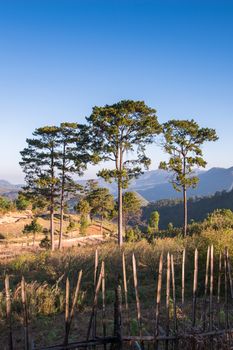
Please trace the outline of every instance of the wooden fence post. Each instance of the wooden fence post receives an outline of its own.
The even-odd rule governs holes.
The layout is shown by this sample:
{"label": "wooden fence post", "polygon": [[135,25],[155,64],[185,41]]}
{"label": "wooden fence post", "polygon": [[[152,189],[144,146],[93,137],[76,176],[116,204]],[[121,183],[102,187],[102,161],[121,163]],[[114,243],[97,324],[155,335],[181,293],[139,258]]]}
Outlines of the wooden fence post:
{"label": "wooden fence post", "polygon": [[11,305],[10,290],[9,277],[7,274],[5,277],[5,284],[6,302],[6,316],[7,324],[9,335],[8,342],[9,340],[9,350],[13,350],[13,345],[12,328],[11,311]]}
{"label": "wooden fence post", "polygon": [[122,260],[123,278],[124,291],[125,301],[126,318],[127,322],[127,330],[130,336],[130,321],[129,312],[128,299],[128,295],[127,278],[126,268],[125,259],[125,255],[123,251],[122,256]]}
{"label": "wooden fence post", "polygon": [[77,302],[80,289],[81,282],[82,276],[82,269],[79,273],[77,282],[73,298],[73,300],[70,312],[68,318],[66,329],[66,331],[64,343],[66,345],[68,344],[68,340],[70,331],[71,325],[74,315],[75,306]]}
{"label": "wooden fence post", "polygon": [[217,301],[217,306],[218,322],[218,327],[220,330],[220,303],[221,287],[221,277],[222,261],[222,256],[221,251],[219,255],[219,259],[218,276],[218,284]]}
{"label": "wooden fence post", "polygon": [[175,274],[174,261],[174,257],[172,253],[171,258],[171,266],[172,282],[173,298],[173,311],[174,325],[174,329],[176,333],[177,331],[177,316],[176,299],[176,293],[175,278]]}
{"label": "wooden fence post", "polygon": [[193,286],[193,300],[192,317],[192,326],[195,327],[196,323],[196,306],[197,288],[198,270],[198,251],[196,247],[195,251],[194,262],[194,269]]}
{"label": "wooden fence post", "polygon": [[185,247],[183,251],[182,262],[182,304],[184,307],[185,293],[185,266],[186,254],[186,250]]}
{"label": "wooden fence post", "polygon": [[214,266],[214,250],[213,245],[211,245],[210,256],[210,326],[209,328],[211,332],[213,329],[213,284]]}
{"label": "wooden fence post", "polygon": [[138,286],[137,271],[135,255],[133,253],[132,257],[133,273],[134,282],[135,296],[136,300],[137,314],[138,325],[139,329],[140,337],[142,336],[142,326],[141,315],[141,311],[139,295]]}
{"label": "wooden fence post", "polygon": [[[169,334],[169,330],[170,332],[169,326],[169,322],[170,300],[170,283],[171,267],[170,254],[168,251],[167,256],[167,268],[166,285],[166,335],[168,338]],[[166,340],[165,347],[166,350],[168,350],[169,342],[170,341]]]}
{"label": "wooden fence post", "polygon": [[25,281],[24,277],[22,277],[21,284],[21,295],[23,307],[23,311],[24,325],[24,336],[25,350],[28,350],[29,348],[29,342],[28,325],[28,314],[27,305],[26,288]]}
{"label": "wooden fence post", "polygon": [[122,349],[122,300],[121,287],[119,283],[118,283],[115,289],[115,295],[114,314],[114,334],[118,339],[118,344],[117,349]]}
{"label": "wooden fence post", "polygon": [[159,320],[159,315],[161,299],[162,280],[163,266],[163,253],[161,253],[159,263],[159,270],[158,274],[157,291],[156,301],[155,318],[155,327],[154,331],[155,345],[156,350],[158,346],[157,336],[158,338]]}
{"label": "wooden fence post", "polygon": [[203,328],[204,332],[206,328],[206,310],[207,304],[206,306],[207,298],[208,287],[209,275],[209,270],[210,252],[210,247],[208,246],[206,259],[206,263],[205,280],[205,286],[204,295],[204,299],[203,322]]}

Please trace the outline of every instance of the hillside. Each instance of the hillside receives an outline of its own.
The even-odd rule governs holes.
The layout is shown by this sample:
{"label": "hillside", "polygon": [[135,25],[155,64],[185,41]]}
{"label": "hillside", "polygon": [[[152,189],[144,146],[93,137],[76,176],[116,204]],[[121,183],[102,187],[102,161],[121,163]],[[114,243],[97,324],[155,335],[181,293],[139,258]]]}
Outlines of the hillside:
{"label": "hillside", "polygon": [[[212,212],[216,209],[229,209],[233,210],[233,190],[227,192],[217,192],[215,195],[207,197],[194,199],[192,198],[188,200],[188,204],[189,222],[192,220],[196,221],[200,221],[204,219],[208,214]],[[163,200],[153,203],[151,203],[146,207],[143,208],[143,219],[149,219],[151,212],[157,210],[160,214],[160,229],[166,229],[169,222],[172,222],[174,226],[178,227],[182,226],[183,222],[183,205],[182,201],[178,200]]]}
{"label": "hillside", "polygon": [[[167,172],[159,169],[146,172],[137,179],[133,180],[129,186],[129,190],[136,192],[148,201],[156,201],[162,199],[172,199],[181,198],[182,194],[175,191],[169,181],[171,175]],[[196,189],[192,189],[188,191],[188,197],[199,196],[208,196],[212,195],[216,192],[225,190],[230,191],[233,187],[233,167],[228,169],[222,168],[212,168],[206,171],[196,171],[196,172],[200,179],[200,181]],[[0,195],[3,195],[13,199],[15,198],[22,185],[13,185],[4,180],[0,180]],[[116,196],[117,194],[117,187],[116,183],[107,183],[102,179],[98,179],[99,184],[100,186],[109,188],[110,192]],[[79,180],[78,183],[85,185],[86,180]]]}

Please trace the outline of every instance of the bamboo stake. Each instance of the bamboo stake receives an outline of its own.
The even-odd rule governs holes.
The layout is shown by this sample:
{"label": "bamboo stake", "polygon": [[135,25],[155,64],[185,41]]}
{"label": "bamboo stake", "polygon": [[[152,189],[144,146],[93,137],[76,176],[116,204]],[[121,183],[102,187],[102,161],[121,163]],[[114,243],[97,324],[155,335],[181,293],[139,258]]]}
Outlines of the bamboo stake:
{"label": "bamboo stake", "polygon": [[95,255],[94,270],[94,292],[95,290],[97,278],[98,264],[98,251],[96,248]]}
{"label": "bamboo stake", "polygon": [[177,316],[176,299],[176,294],[175,279],[175,275],[174,262],[174,258],[172,253],[171,258],[171,265],[172,281],[173,298],[173,307],[174,323],[174,327],[175,333],[177,330]]}
{"label": "bamboo stake", "polygon": [[120,284],[118,284],[115,289],[115,294],[114,313],[114,335],[117,337],[118,341],[117,349],[121,350],[122,348],[122,299],[121,288]]}
{"label": "bamboo stake", "polygon": [[125,308],[126,312],[127,326],[128,334],[130,334],[130,320],[129,313],[128,298],[128,294],[127,279],[126,268],[125,259],[125,255],[123,251],[122,256],[122,260],[123,278],[124,291],[125,301]]}
{"label": "bamboo stake", "polygon": [[[106,312],[105,295],[105,264],[103,260],[102,265],[102,318],[103,336],[105,340],[106,334]],[[106,344],[104,344],[104,349],[106,350]]]}
{"label": "bamboo stake", "polygon": [[135,294],[136,302],[137,312],[137,316],[139,331],[141,337],[142,334],[142,330],[141,313],[140,302],[138,288],[137,272],[136,263],[135,255],[133,253],[132,258],[133,272],[134,284]]}
{"label": "bamboo stake", "polygon": [[196,321],[196,301],[197,287],[198,269],[198,251],[196,247],[195,251],[194,264],[194,271],[193,288],[193,302],[192,319],[192,326],[195,327]]}
{"label": "bamboo stake", "polygon": [[[166,336],[169,336],[169,320],[170,302],[170,284],[171,266],[170,255],[168,251],[167,258],[167,268],[166,285]],[[166,341],[165,348],[167,350],[168,350],[168,341]]]}
{"label": "bamboo stake", "polygon": [[5,277],[5,283],[6,301],[6,315],[7,323],[9,334],[9,340],[8,338],[9,344],[9,350],[13,350],[13,343],[12,328],[11,311],[11,307],[10,290],[9,277],[7,274]]}
{"label": "bamboo stake", "polygon": [[220,251],[219,257],[219,261],[218,278],[218,287],[217,304],[218,321],[218,329],[220,329],[220,301],[221,285],[221,277],[222,261],[222,255]]}
{"label": "bamboo stake", "polygon": [[231,297],[233,300],[233,285],[232,281],[231,266],[229,256],[228,247],[227,250],[227,263],[228,273],[230,285]]}
{"label": "bamboo stake", "polygon": [[[96,248],[95,253],[94,270],[94,283],[93,287],[94,293],[95,291],[97,280],[98,267],[99,263],[98,251]],[[96,332],[97,324],[96,326],[97,318],[97,311],[95,308],[94,312],[92,328],[92,334],[94,339],[96,336]]]}
{"label": "bamboo stake", "polygon": [[157,348],[158,344],[157,339],[158,335],[159,321],[159,315],[161,299],[162,280],[163,264],[163,253],[161,253],[159,263],[159,270],[158,274],[157,291],[156,301],[155,318],[155,327],[154,332],[155,344],[155,348]]}
{"label": "bamboo stake", "polygon": [[225,300],[224,304],[225,316],[225,329],[228,329],[229,327],[229,323],[228,306],[228,288],[227,271],[227,248],[225,248],[224,253],[224,275],[225,293]]}
{"label": "bamboo stake", "polygon": [[68,327],[69,321],[69,307],[70,291],[70,284],[69,279],[67,276],[66,283],[66,287],[65,304],[65,337],[64,342],[65,344],[69,326]]}
{"label": "bamboo stake", "polygon": [[214,250],[213,245],[211,245],[210,256],[210,289],[210,325],[209,330],[212,331],[213,329],[213,283],[214,265]]}
{"label": "bamboo stake", "polygon": [[208,288],[209,272],[209,268],[210,252],[210,248],[208,245],[206,260],[206,266],[205,279],[205,283],[204,300],[204,308],[203,325],[203,329],[205,332],[206,326],[206,308],[207,294]]}
{"label": "bamboo stake", "polygon": [[28,325],[28,312],[27,307],[26,290],[25,281],[24,277],[22,277],[21,284],[21,295],[23,308],[24,326],[24,334],[25,350],[28,350],[29,348],[29,342]]}
{"label": "bamboo stake", "polygon": [[184,307],[185,293],[185,266],[186,254],[186,250],[185,247],[183,251],[182,262],[182,304]]}
{"label": "bamboo stake", "polygon": [[98,298],[98,294],[101,286],[102,280],[102,266],[101,269],[99,276],[98,281],[96,285],[94,298],[92,307],[92,311],[88,327],[87,336],[87,340],[89,340],[91,328],[92,327],[93,319],[95,314],[95,310],[97,305]]}
{"label": "bamboo stake", "polygon": [[[80,289],[81,282],[82,276],[82,270],[80,270],[78,277],[78,278],[75,291],[71,308],[70,313],[68,317],[66,331],[64,343],[66,345],[68,344],[68,340],[70,331],[71,325],[74,315],[75,306],[77,302]],[[68,312],[69,314],[69,311]]]}

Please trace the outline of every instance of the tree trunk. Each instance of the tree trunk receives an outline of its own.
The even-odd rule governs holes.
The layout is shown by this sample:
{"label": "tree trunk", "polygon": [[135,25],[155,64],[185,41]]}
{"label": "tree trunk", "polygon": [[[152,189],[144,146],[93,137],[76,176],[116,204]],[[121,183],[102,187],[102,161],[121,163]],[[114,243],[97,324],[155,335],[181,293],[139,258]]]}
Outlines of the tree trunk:
{"label": "tree trunk", "polygon": [[63,221],[64,213],[63,204],[63,200],[61,201],[60,214],[60,221],[59,236],[59,244],[58,249],[60,250],[62,249],[62,245],[63,231]]}
{"label": "tree trunk", "polygon": [[100,230],[100,234],[103,235],[103,216],[101,216]]}
{"label": "tree trunk", "polygon": [[122,231],[123,233],[122,212],[122,187],[121,182],[122,181],[118,180],[118,242],[119,246],[122,246],[123,242],[123,236]]}
{"label": "tree trunk", "polygon": [[50,232],[51,246],[51,250],[54,251],[54,210],[53,206],[51,206],[50,213]]}
{"label": "tree trunk", "polygon": [[64,200],[65,182],[65,173],[66,155],[66,144],[64,141],[63,146],[63,151],[62,170],[62,184],[61,189],[60,208],[60,219],[59,238],[59,242],[58,249],[61,250],[62,246],[63,230],[63,226],[64,208]]}
{"label": "tree trunk", "polygon": [[185,186],[183,188],[183,198],[184,214],[184,224],[183,231],[185,237],[187,234],[187,227],[188,221],[187,206],[187,190]]}

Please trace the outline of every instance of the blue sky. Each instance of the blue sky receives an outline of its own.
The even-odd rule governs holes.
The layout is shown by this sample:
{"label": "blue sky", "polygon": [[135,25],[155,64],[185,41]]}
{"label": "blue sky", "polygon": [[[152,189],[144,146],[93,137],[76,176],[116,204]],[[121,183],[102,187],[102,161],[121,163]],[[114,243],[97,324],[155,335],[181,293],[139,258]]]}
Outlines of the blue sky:
{"label": "blue sky", "polygon": [[[90,114],[92,106],[108,104],[124,99],[140,99],[156,109],[160,121],[163,122],[171,118],[194,118],[202,125],[216,128],[220,141],[203,147],[209,167],[216,166],[233,167],[232,151],[233,139],[233,1],[196,0],[183,1],[169,0],[130,0],[42,0],[38,1],[0,0],[0,165],[0,177],[16,183],[22,181],[23,177],[18,163],[20,159],[19,152],[25,145],[25,141],[36,127],[68,121],[84,121],[84,117]],[[164,153],[156,145],[149,147],[148,152],[152,159],[152,169],[156,168],[160,160],[164,159]],[[90,168],[86,176],[93,176],[96,169]]]}

